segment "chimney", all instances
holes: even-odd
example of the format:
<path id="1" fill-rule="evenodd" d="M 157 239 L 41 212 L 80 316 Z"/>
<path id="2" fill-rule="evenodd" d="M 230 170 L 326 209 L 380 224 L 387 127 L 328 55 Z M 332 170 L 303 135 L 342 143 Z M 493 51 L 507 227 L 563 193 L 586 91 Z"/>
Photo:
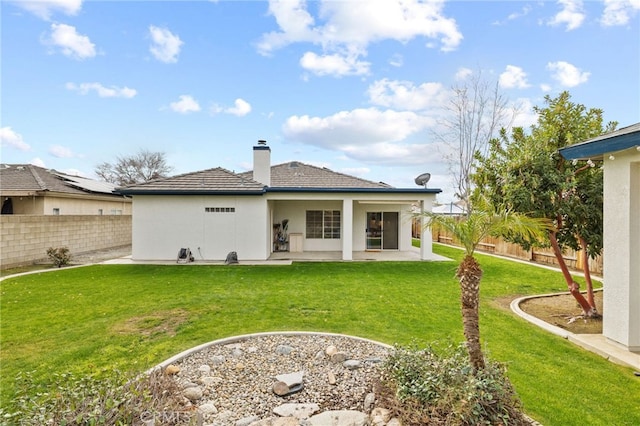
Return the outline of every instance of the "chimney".
<path id="1" fill-rule="evenodd" d="M 258 182 L 262 183 L 266 186 L 270 186 L 271 182 L 271 172 L 270 155 L 271 151 L 265 140 L 258 140 L 258 144 L 253 147 L 253 179 Z"/>

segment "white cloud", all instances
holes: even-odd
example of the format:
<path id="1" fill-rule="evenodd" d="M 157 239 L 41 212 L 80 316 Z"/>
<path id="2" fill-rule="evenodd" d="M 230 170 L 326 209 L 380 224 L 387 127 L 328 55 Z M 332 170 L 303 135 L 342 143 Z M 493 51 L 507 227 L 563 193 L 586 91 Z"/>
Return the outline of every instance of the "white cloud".
<path id="1" fill-rule="evenodd" d="M 434 120 L 409 111 L 400 112 L 389 110 L 382 111 L 376 108 L 342 111 L 327 117 L 295 116 L 289 117 L 283 126 L 283 133 L 288 139 L 306 144 L 340 152 L 350 158 L 365 161 L 390 164 L 410 164 L 423 162 L 427 155 L 433 154 L 428 147 L 424 149 L 417 145 L 409 145 L 404 140 L 434 124 Z"/>
<path id="2" fill-rule="evenodd" d="M 280 48 L 293 43 L 311 43 L 321 47 L 323 53 L 312 56 L 307 52 L 305 63 L 313 69 L 325 70 L 330 69 L 334 71 L 323 73 L 334 75 L 343 69 L 350 75 L 364 73 L 364 65 L 368 69 L 368 64 L 359 60 L 360 56 L 366 56 L 368 44 L 386 40 L 395 40 L 404 43 L 418 37 L 424 37 L 430 40 L 438 40 L 441 51 L 455 50 L 463 39 L 454 19 L 448 18 L 443 14 L 444 2 L 424 2 L 417 0 L 394 1 L 386 0 L 369 0 L 365 7 L 354 7 L 354 3 L 347 1 L 343 2 L 324 0 L 319 3 L 317 21 L 307 8 L 307 3 L 302 0 L 290 1 L 270 0 L 269 13 L 275 18 L 280 30 L 264 34 L 257 45 L 258 51 L 262 54 L 267 55 Z M 338 67 L 334 62 L 341 58 L 350 58 L 346 63 L 359 66 Z M 319 58 L 329 62 L 320 64 Z"/>
<path id="3" fill-rule="evenodd" d="M 426 83 L 416 86 L 411 82 L 407 81 L 395 81 L 386 79 L 382 79 L 371 84 L 368 89 L 368 93 L 371 103 L 377 105 L 405 110 L 419 111 L 438 105 L 442 102 L 446 96 L 446 91 L 440 83 Z"/>
<path id="4" fill-rule="evenodd" d="M 40 158 L 38 157 L 34 157 L 30 162 L 30 164 L 34 165 L 39 167 L 46 168 L 45 162 Z"/>
<path id="5" fill-rule="evenodd" d="M 181 114 L 185 114 L 193 112 L 197 112 L 201 110 L 201 108 L 199 104 L 192 96 L 188 95 L 179 95 L 179 101 L 174 102 L 170 103 L 170 109 Z"/>
<path id="6" fill-rule="evenodd" d="M 252 109 L 251 105 L 243 99 L 239 98 L 234 101 L 234 107 L 224 107 L 214 104 L 210 109 L 210 113 L 213 115 L 220 113 L 225 113 L 238 116 L 239 117 L 244 116 L 250 113 Z"/>
<path id="7" fill-rule="evenodd" d="M 540 89 L 544 92 L 550 92 L 552 89 L 551 85 L 550 85 L 546 83 L 542 83 L 541 85 L 540 83 Z"/>
<path id="8" fill-rule="evenodd" d="M 77 33 L 76 28 L 70 25 L 53 23 L 51 26 L 51 33 L 49 38 L 43 40 L 43 43 L 60 48 L 63 54 L 74 59 L 81 60 L 96 56 L 95 45 L 90 41 L 89 37 Z"/>
<path id="9" fill-rule="evenodd" d="M 149 28 L 150 35 L 152 40 L 152 43 L 150 47 L 150 51 L 157 60 L 167 63 L 175 63 L 180 52 L 181 47 L 183 43 L 179 37 L 173 34 L 167 29 L 158 27 L 151 25 Z"/>
<path id="10" fill-rule="evenodd" d="M 30 145 L 24 142 L 23 138 L 21 134 L 15 132 L 10 126 L 0 128 L 0 146 L 5 147 L 13 148 L 22 151 L 30 151 L 31 149 Z"/>
<path id="11" fill-rule="evenodd" d="M 560 61 L 556 62 L 551 62 L 547 64 L 547 68 L 552 72 L 552 78 L 560 83 L 563 87 L 574 87 L 580 84 L 587 82 L 590 75 L 590 72 L 584 72 L 575 66 L 565 61 Z"/>
<path id="12" fill-rule="evenodd" d="M 83 0 L 14 0 L 13 3 L 46 21 L 50 20 L 51 16 L 54 12 L 58 11 L 67 15 L 75 15 L 80 11 Z"/>
<path id="13" fill-rule="evenodd" d="M 116 86 L 106 87 L 101 84 L 96 82 L 92 83 L 82 83 L 78 85 L 74 83 L 68 82 L 65 87 L 69 90 L 75 91 L 83 95 L 87 94 L 93 90 L 101 97 L 133 98 L 137 94 L 137 90 L 126 87 L 120 88 Z"/>
<path id="14" fill-rule="evenodd" d="M 395 54 L 390 58 L 389 63 L 390 65 L 396 67 L 400 67 L 404 65 L 404 59 L 402 55 L 400 54 Z"/>
<path id="15" fill-rule="evenodd" d="M 473 74 L 472 70 L 468 68 L 460 67 L 457 71 L 454 77 L 457 81 L 465 80 Z"/>
<path id="16" fill-rule="evenodd" d="M 77 154 L 76 154 L 70 149 L 66 147 L 59 145 L 53 145 L 49 148 L 48 153 L 51 155 L 58 158 L 68 158 L 81 157 L 81 155 Z"/>
<path id="17" fill-rule="evenodd" d="M 364 75 L 369 74 L 370 66 L 369 62 L 358 61 L 357 56 L 344 56 L 340 54 L 321 55 L 311 52 L 306 52 L 300 60 L 300 65 L 305 69 L 317 75 L 332 75 L 336 76 L 355 75 Z"/>
<path id="18" fill-rule="evenodd" d="M 244 116 L 250 113 L 252 108 L 250 104 L 244 100 L 239 98 L 234 101 L 234 107 L 228 108 L 224 111 L 233 115 L 240 116 L 238 117 Z"/>
<path id="19" fill-rule="evenodd" d="M 558 0 L 558 4 L 562 6 L 562 10 L 556 14 L 553 18 L 548 21 L 548 24 L 552 26 L 566 25 L 566 31 L 574 30 L 581 26 L 585 18 L 585 14 L 583 10 L 583 4 L 582 0 Z"/>
<path id="20" fill-rule="evenodd" d="M 527 75 L 522 68 L 515 66 L 511 65 L 507 65 L 506 70 L 500 75 L 499 79 L 499 83 L 500 87 L 508 89 L 513 88 L 523 89 L 530 86 L 527 80 Z"/>
<path id="21" fill-rule="evenodd" d="M 636 15 L 640 9 L 640 0 L 604 0 L 605 8 L 601 20 L 601 24 L 604 26 L 617 26 L 626 25 L 632 17 Z"/>

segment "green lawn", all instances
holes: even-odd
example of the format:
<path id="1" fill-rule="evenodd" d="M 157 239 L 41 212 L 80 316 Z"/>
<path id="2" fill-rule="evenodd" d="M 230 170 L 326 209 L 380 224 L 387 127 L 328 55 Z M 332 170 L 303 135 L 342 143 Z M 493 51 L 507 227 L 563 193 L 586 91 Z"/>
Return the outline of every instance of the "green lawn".
<path id="1" fill-rule="evenodd" d="M 338 262 L 334 263 L 296 263 L 292 266 L 100 265 L 9 278 L 0 284 L 1 397 L 2 407 L 10 403 L 14 380 L 19 371 L 33 371 L 42 382 L 54 372 L 101 372 L 117 368 L 140 372 L 190 347 L 219 338 L 254 332 L 289 330 L 324 331 L 361 336 L 392 344 L 401 343 L 463 340 L 459 306 L 459 288 L 454 278 L 456 262 Z M 485 272 L 482 284 L 481 332 L 488 355 L 508 364 L 508 374 L 523 401 L 526 412 L 545 425 L 640 425 L 640 378 L 634 377 L 632 369 L 621 367 L 581 349 L 522 320 L 495 302 L 495 298 L 566 290 L 560 273 L 487 256 L 478 256 Z M 459 260 L 463 252 L 435 244 L 435 252 Z"/>

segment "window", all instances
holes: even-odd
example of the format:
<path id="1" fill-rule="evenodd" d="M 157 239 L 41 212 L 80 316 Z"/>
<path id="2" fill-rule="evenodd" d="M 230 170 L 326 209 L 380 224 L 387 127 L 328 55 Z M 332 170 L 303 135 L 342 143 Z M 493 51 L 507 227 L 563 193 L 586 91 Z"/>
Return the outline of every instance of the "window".
<path id="1" fill-rule="evenodd" d="M 98 215 L 102 216 L 103 214 L 103 209 L 98 209 Z"/>
<path id="2" fill-rule="evenodd" d="M 314 210 L 306 212 L 306 239 L 339 239 L 341 233 L 340 210 Z"/>
<path id="3" fill-rule="evenodd" d="M 233 213 L 235 212 L 235 208 L 233 207 L 205 207 L 205 212 L 212 213 Z"/>
<path id="4" fill-rule="evenodd" d="M 58 208 L 53 208 L 53 215 L 60 215 L 60 209 Z"/>
<path id="5" fill-rule="evenodd" d="M 110 213 L 112 214 L 110 215 L 122 215 L 122 210 L 120 209 L 111 209 Z"/>

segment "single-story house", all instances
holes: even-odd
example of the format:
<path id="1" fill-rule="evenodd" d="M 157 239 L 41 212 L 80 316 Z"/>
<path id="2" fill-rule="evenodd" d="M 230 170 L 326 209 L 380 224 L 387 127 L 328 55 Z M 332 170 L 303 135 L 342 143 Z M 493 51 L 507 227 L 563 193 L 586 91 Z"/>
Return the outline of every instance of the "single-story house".
<path id="1" fill-rule="evenodd" d="M 230 252 L 236 252 L 240 260 L 267 260 L 275 252 L 340 252 L 342 260 L 352 260 L 354 252 L 371 250 L 378 251 L 412 251 L 412 207 L 417 205 L 422 211 L 429 211 L 440 189 L 426 188 L 394 188 L 387 184 L 363 179 L 295 161 L 271 166 L 271 149 L 263 140 L 253 147 L 253 172 L 235 173 L 223 168 L 214 168 L 120 188 L 119 193 L 133 197 L 133 223 L 132 256 L 134 260 L 175 260 L 181 248 L 189 248 L 196 260 L 224 260 Z M 423 238 L 419 257 L 424 260 L 432 258 L 431 238 Z"/>
<path id="2" fill-rule="evenodd" d="M 30 215 L 131 215 L 131 198 L 115 193 L 116 186 L 112 184 L 63 173 L 29 164 L 0 164 L 0 197 L 2 201 L 1 214 Z"/>
<path id="3" fill-rule="evenodd" d="M 640 122 L 583 142 L 560 149 L 563 157 L 569 160 L 601 160 L 604 165 L 604 257 L 603 335 L 610 340 L 619 343 L 630 351 L 640 352 Z"/>

